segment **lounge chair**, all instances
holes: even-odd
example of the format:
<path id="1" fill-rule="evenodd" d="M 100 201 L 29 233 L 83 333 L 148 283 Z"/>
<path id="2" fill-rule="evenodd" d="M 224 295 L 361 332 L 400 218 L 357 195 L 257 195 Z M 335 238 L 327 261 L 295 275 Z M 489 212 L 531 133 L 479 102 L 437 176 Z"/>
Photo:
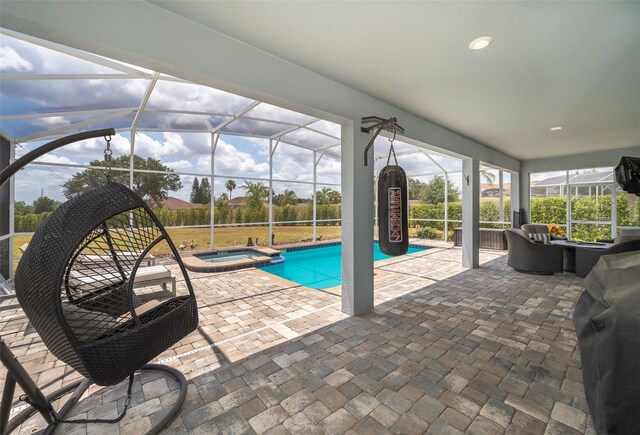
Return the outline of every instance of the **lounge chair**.
<path id="1" fill-rule="evenodd" d="M 555 272 L 561 273 L 563 270 L 563 250 L 562 246 L 550 244 L 541 244 L 532 242 L 529 238 L 526 232 L 520 229 L 509 229 L 505 231 L 507 237 L 508 249 L 508 259 L 507 264 L 511 267 L 520 272 L 536 274 L 552 274 Z"/>
<path id="2" fill-rule="evenodd" d="M 170 270 L 164 266 L 160 265 L 155 266 L 141 267 L 138 269 L 133 282 L 133 288 L 141 288 L 156 285 L 160 285 L 165 292 L 169 292 L 167 287 L 167 283 L 171 283 L 172 287 L 171 292 L 172 296 L 176 297 L 176 278 L 172 275 Z M 97 274 L 93 271 L 91 275 L 84 274 L 82 268 L 71 272 L 69 278 L 69 285 L 75 289 L 86 292 L 90 292 L 105 287 L 105 284 L 114 283 L 120 281 L 121 277 L 114 273 L 107 273 Z"/>
<path id="3" fill-rule="evenodd" d="M 79 254 L 77 259 L 80 263 L 87 264 L 113 263 L 114 261 L 113 256 L 106 254 Z M 118 258 L 121 260 L 133 262 L 136 261 L 139 256 L 139 254 L 135 252 L 118 252 Z M 155 258 L 152 254 L 148 254 L 144 257 L 143 261 L 148 267 L 155 266 Z"/>

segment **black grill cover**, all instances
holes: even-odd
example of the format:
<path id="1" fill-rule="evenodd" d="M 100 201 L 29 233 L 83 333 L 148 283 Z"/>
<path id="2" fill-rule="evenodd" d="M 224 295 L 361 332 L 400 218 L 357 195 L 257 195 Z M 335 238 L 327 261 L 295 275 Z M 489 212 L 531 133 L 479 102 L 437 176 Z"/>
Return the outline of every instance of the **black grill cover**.
<path id="1" fill-rule="evenodd" d="M 602 257 L 592 271 L 585 279 L 585 290 L 580 297 L 575 308 L 573 320 L 575 325 L 581 354 L 582 370 L 586 399 L 598 434 L 640 434 L 640 253 L 624 253 Z"/>
<path id="2" fill-rule="evenodd" d="M 408 224 L 408 213 L 407 209 L 408 199 L 408 193 L 407 178 L 404 171 L 400 166 L 394 165 L 387 165 L 379 172 L 378 187 L 378 208 L 379 230 L 379 246 L 382 252 L 388 255 L 395 256 L 402 255 L 407 252 L 409 243 Z"/>
<path id="3" fill-rule="evenodd" d="M 626 156 L 621 158 L 620 162 L 615 169 L 616 180 L 620 187 L 625 191 L 632 194 L 640 194 L 640 158 L 635 158 Z"/>

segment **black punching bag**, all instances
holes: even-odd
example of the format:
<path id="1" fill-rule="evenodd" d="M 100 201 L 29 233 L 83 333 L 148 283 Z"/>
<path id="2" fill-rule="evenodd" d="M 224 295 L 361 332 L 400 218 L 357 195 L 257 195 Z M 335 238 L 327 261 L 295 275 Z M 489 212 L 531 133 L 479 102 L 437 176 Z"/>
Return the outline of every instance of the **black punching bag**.
<path id="1" fill-rule="evenodd" d="M 378 187 L 379 248 L 385 254 L 393 256 L 398 256 L 406 253 L 409 245 L 408 222 L 408 213 L 407 209 L 408 199 L 408 191 L 407 178 L 404 170 L 399 165 L 387 165 L 379 172 Z"/>

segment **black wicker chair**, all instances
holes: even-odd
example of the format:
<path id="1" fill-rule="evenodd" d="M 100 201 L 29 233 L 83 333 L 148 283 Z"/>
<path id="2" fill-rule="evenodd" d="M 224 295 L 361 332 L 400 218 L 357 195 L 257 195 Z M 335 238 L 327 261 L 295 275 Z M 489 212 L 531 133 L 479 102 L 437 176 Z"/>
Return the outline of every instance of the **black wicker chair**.
<path id="1" fill-rule="evenodd" d="M 522 230 L 509 229 L 505 231 L 507 237 L 508 251 L 508 259 L 507 264 L 516 270 L 521 272 L 535 274 L 550 274 L 563 271 L 563 250 L 561 246 L 540 244 L 530 241 Z"/>
<path id="2" fill-rule="evenodd" d="M 49 350 L 57 357 L 77 370 L 84 376 L 99 385 L 113 385 L 123 380 L 196 328 L 198 320 L 197 305 L 191 284 L 177 251 L 163 227 L 144 201 L 125 186 L 115 183 L 106 183 L 63 204 L 37 229 L 17 268 L 15 280 L 15 291 L 22 308 Z M 138 267 L 153 246 L 164 240 L 169 245 L 184 276 L 189 295 L 167 299 L 141 314 L 135 312 L 142 298 L 134 293 L 133 282 Z M 101 258 L 93 264 L 85 259 Z M 82 255 L 86 261 L 75 261 Z M 113 261 L 103 261 L 106 256 Z"/>
<path id="3" fill-rule="evenodd" d="M 607 249 L 593 249 L 586 247 L 581 247 L 576 249 L 576 276 L 585 278 L 589 274 L 600 258 L 605 255 L 617 254 L 627 252 L 636 251 L 640 251 L 640 240 L 632 240 L 627 242 L 616 244 Z"/>

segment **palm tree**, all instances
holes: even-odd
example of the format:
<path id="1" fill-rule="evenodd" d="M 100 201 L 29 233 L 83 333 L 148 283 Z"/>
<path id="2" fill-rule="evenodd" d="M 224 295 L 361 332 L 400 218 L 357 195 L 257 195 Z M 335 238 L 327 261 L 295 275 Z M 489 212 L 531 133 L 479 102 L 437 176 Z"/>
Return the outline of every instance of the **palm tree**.
<path id="1" fill-rule="evenodd" d="M 485 168 L 480 168 L 479 173 L 480 171 L 480 176 L 485 180 L 487 184 L 494 184 L 496 175 L 489 170 Z"/>
<path id="2" fill-rule="evenodd" d="M 226 189 L 229 193 L 229 199 L 231 199 L 231 194 L 233 190 L 237 187 L 236 182 L 233 180 L 227 180 L 226 184 L 225 182 L 225 187 Z"/>
<path id="3" fill-rule="evenodd" d="M 295 205 L 297 202 L 297 197 L 294 191 L 288 189 L 284 189 L 282 194 L 280 196 L 278 203 L 279 206 L 291 205 Z"/>
<path id="4" fill-rule="evenodd" d="M 327 187 L 323 187 L 321 190 L 316 192 L 316 203 L 319 204 L 329 204 L 330 200 L 329 195 L 332 190 L 331 188 Z"/>
<path id="5" fill-rule="evenodd" d="M 260 209 L 263 207 L 263 203 L 269 194 L 269 190 L 267 186 L 259 182 L 251 182 L 245 180 L 245 184 L 240 187 L 245 190 L 247 194 L 246 206 L 251 209 Z"/>

